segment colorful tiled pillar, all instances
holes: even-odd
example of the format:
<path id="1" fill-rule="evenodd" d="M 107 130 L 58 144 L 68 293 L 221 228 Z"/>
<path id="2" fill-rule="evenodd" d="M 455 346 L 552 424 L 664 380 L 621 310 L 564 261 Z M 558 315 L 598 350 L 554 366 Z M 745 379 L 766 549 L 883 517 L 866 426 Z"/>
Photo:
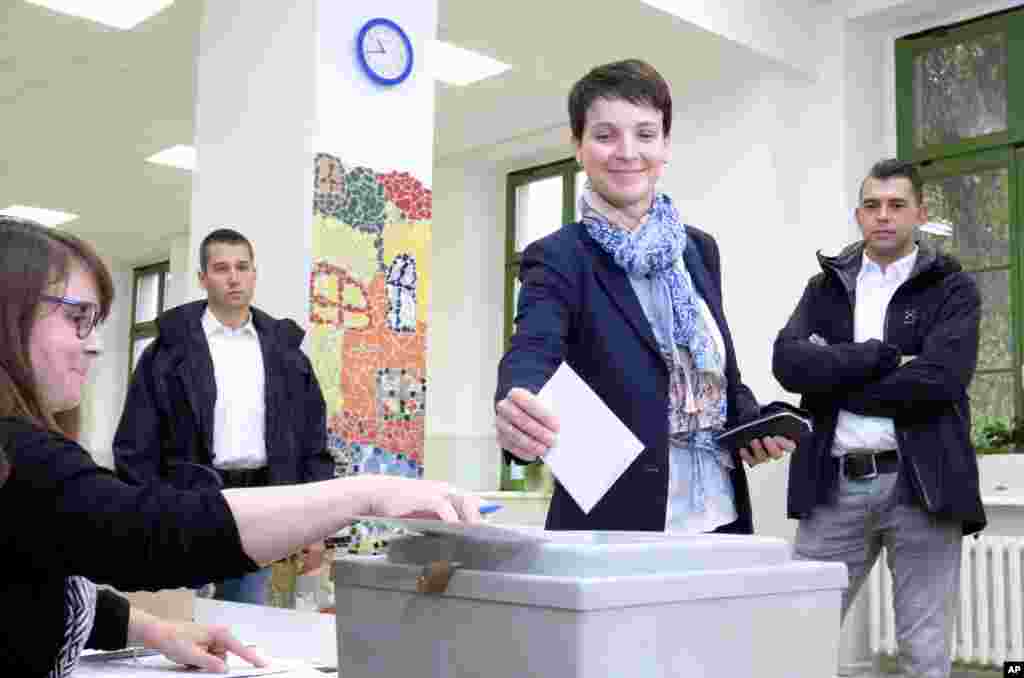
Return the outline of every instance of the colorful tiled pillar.
<path id="1" fill-rule="evenodd" d="M 194 174 L 190 244 L 193 271 L 198 270 L 197 249 L 203 237 L 217 226 L 232 226 L 249 236 L 255 247 L 258 280 L 255 304 L 272 314 L 295 318 L 308 329 L 306 345 L 327 401 L 330 442 L 340 474 L 375 472 L 421 478 L 428 382 L 426 371 L 427 321 L 430 300 L 434 82 L 425 69 L 425 45 L 437 32 L 437 0 L 379 0 L 369 3 L 318 0 L 272 3 L 220 0 L 206 4 L 198 47 L 196 133 L 198 171 Z M 190 298 L 200 297 L 196 281 L 191 281 Z"/>
<path id="2" fill-rule="evenodd" d="M 431 175 L 433 160 L 434 82 L 424 68 L 425 43 L 436 33 L 437 3 L 407 0 L 361 4 L 322 0 L 318 5 L 317 131 L 314 137 L 315 160 L 311 176 L 312 237 L 312 269 L 310 277 L 310 352 L 327 400 L 331 441 L 341 474 L 371 472 L 422 478 L 425 413 L 427 398 L 426 353 L 431 274 L 430 245 L 432 208 Z"/>

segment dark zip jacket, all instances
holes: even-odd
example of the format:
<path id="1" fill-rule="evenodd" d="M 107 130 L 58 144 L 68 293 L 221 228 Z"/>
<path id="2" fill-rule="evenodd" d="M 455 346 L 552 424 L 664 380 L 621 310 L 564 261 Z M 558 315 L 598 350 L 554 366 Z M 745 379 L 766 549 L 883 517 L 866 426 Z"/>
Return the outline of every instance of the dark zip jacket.
<path id="1" fill-rule="evenodd" d="M 206 308 L 206 301 L 196 301 L 171 309 L 157 319 L 159 336 L 144 352 L 136 368 L 114 440 L 114 456 L 118 475 L 132 483 L 147 483 L 158 478 L 185 490 L 218 483 L 220 478 L 208 470 L 212 465 L 214 406 L 218 396 L 212 359 L 201 321 Z M 291 319 L 276 319 L 254 307 L 250 312 L 259 337 L 265 374 L 265 436 L 270 484 L 295 484 L 333 478 L 334 463 L 327 449 L 325 401 L 310 362 L 299 347 L 305 332 Z"/>
<path id="2" fill-rule="evenodd" d="M 774 342 L 773 373 L 785 389 L 801 395 L 801 406 L 812 412 L 815 430 L 801 441 L 791 460 L 788 493 L 788 517 L 798 519 L 809 517 L 816 506 L 834 502 L 839 463 L 831 453 L 839 410 L 893 419 L 900 458 L 899 501 L 919 505 L 938 518 L 962 523 L 964 535 L 979 531 L 987 524 L 980 494 L 976 454 L 970 439 L 970 408 L 967 391 L 975 370 L 978 355 L 981 302 L 976 284 L 954 259 L 920 243 L 917 259 L 910 276 L 896 291 L 889 304 L 884 325 L 884 341 L 854 342 L 854 313 L 856 282 L 862 261 L 863 243 L 854 243 L 836 257 L 817 255 L 823 271 L 810 279 L 795 311 Z M 917 356 L 901 366 L 901 356 Z M 809 340 L 813 334 L 828 344 Z"/>

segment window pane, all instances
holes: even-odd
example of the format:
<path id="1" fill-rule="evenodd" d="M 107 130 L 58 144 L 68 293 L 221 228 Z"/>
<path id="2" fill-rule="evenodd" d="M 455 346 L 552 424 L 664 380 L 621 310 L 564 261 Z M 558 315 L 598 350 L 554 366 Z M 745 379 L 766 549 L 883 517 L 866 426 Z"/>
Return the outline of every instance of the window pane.
<path id="1" fill-rule="evenodd" d="M 969 173 L 926 181 L 924 189 L 931 224 L 922 228 L 922 237 L 940 250 L 955 255 L 968 270 L 1009 264 L 1010 247 L 1009 230 L 1009 176 L 1006 167 L 993 170 Z"/>
<path id="2" fill-rule="evenodd" d="M 517 269 L 513 285 L 513 318 L 515 318 L 518 311 L 518 301 L 522 285 L 519 279 Z M 514 334 L 516 330 L 516 325 L 513 319 L 512 332 Z"/>
<path id="3" fill-rule="evenodd" d="M 585 172 L 581 170 L 576 173 L 575 178 L 575 188 L 576 204 L 574 208 L 575 220 L 580 221 L 581 217 L 579 206 L 579 199 L 584 189 L 587 178 Z"/>
<path id="4" fill-rule="evenodd" d="M 979 431 L 983 428 L 996 422 L 1011 426 L 1014 419 L 1014 406 L 1015 402 L 1013 372 L 998 372 L 994 373 L 975 375 L 969 390 L 971 405 L 973 436 L 977 445 Z"/>
<path id="5" fill-rule="evenodd" d="M 146 337 L 137 339 L 133 340 L 132 353 L 132 370 L 133 372 L 143 352 L 148 345 L 154 341 L 155 337 Z"/>
<path id="6" fill-rule="evenodd" d="M 1014 339 L 1011 329 L 1011 311 L 1009 295 L 1009 269 L 971 274 L 980 289 L 982 301 L 981 333 L 979 351 L 978 370 L 1012 368 Z"/>
<path id="7" fill-rule="evenodd" d="M 136 283 L 136 303 L 134 320 L 135 324 L 152 321 L 156 318 L 158 311 L 160 271 L 138 275 Z"/>
<path id="8" fill-rule="evenodd" d="M 166 310 L 168 307 L 173 281 L 173 275 L 168 271 L 162 272 L 164 294 L 162 301 L 158 310 L 158 314 Z"/>
<path id="9" fill-rule="evenodd" d="M 921 53 L 914 58 L 913 71 L 913 90 L 914 141 L 917 148 L 933 144 L 949 143 L 1006 130 L 1007 126 L 1007 42 L 1005 33 L 993 33 L 938 47 Z"/>
<path id="10" fill-rule="evenodd" d="M 516 190 L 516 251 L 521 252 L 532 242 L 557 230 L 562 224 L 562 203 L 563 199 L 562 178 L 560 175 L 518 186 Z"/>

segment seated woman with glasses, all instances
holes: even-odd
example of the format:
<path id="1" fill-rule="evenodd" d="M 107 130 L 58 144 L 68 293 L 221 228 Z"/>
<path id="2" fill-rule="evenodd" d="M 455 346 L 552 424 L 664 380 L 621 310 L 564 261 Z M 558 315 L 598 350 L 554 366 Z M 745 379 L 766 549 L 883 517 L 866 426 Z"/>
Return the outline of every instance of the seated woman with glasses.
<path id="1" fill-rule="evenodd" d="M 81 392 L 97 353 L 94 329 L 109 313 L 114 294 L 110 273 L 91 247 L 75 237 L 31 223 L 0 216 L 0 451 L 0 476 L 7 476 L 0 493 L 0 595 L 5 611 L 0 618 L 0 676 L 70 676 L 83 648 L 116 649 L 132 644 L 154 648 L 180 663 L 222 672 L 227 651 L 261 664 L 223 628 L 163 621 L 129 606 L 125 599 L 94 584 L 107 584 L 125 590 L 196 587 L 212 580 L 237 577 L 334 533 L 358 515 L 437 517 L 448 521 L 479 521 L 479 501 L 443 483 L 379 476 L 343 478 L 301 485 L 248 489 L 181 491 L 165 485 L 127 485 L 106 469 L 96 465 L 77 441 Z"/>

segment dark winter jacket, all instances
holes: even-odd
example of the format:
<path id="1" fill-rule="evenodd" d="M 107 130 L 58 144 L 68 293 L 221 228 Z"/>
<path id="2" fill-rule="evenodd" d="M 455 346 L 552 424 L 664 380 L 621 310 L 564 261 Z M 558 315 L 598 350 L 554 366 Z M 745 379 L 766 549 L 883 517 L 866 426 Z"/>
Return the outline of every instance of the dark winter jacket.
<path id="1" fill-rule="evenodd" d="M 113 446 L 118 475 L 131 482 L 144 483 L 158 478 L 182 488 L 193 488 L 218 479 L 197 466 L 212 467 L 214 407 L 218 395 L 212 358 L 202 324 L 206 301 L 197 301 L 171 309 L 157 319 L 159 336 L 144 352 L 135 370 Z M 259 337 L 265 373 L 265 434 L 270 484 L 304 483 L 334 477 L 333 462 L 327 450 L 325 401 L 310 362 L 299 347 L 305 332 L 291 319 L 278 320 L 252 307 L 252 319 Z"/>
<path id="2" fill-rule="evenodd" d="M 855 243 L 835 257 L 818 256 L 823 271 L 811 278 L 797 307 L 775 342 L 772 370 L 783 387 L 802 396 L 800 404 L 814 415 L 814 431 L 800 443 L 791 460 L 788 494 L 788 517 L 807 518 L 818 505 L 833 502 L 838 475 L 838 461 L 831 453 L 839 410 L 893 419 L 900 458 L 900 490 L 902 503 L 916 503 L 940 519 L 961 522 L 966 535 L 984 528 L 986 520 L 980 496 L 976 454 L 970 439 L 970 408 L 967 391 L 977 364 L 981 302 L 977 286 L 956 260 L 920 242 L 917 260 L 909 278 L 897 289 L 888 306 L 883 341 L 854 342 L 854 312 L 856 281 L 862 261 L 863 243 Z M 901 366 L 901 356 L 916 356 Z M 810 341 L 812 334 L 828 343 Z"/>

